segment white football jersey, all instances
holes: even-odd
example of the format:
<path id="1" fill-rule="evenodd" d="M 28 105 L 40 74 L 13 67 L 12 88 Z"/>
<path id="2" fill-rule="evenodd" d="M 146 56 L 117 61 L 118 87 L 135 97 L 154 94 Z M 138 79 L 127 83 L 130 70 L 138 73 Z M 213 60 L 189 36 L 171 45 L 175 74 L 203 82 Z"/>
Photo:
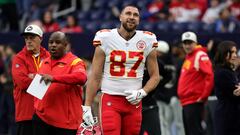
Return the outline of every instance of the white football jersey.
<path id="1" fill-rule="evenodd" d="M 105 61 L 102 80 L 101 87 L 102 92 L 113 95 L 121 95 L 126 96 L 124 93 L 125 90 L 137 90 L 142 88 L 142 82 L 144 70 L 145 62 L 148 55 L 157 45 L 156 37 L 153 33 L 145 31 L 136 31 L 136 34 L 128 41 L 121 37 L 117 31 L 117 29 L 113 29 L 109 30 L 101 30 L 96 33 L 93 43 L 94 46 L 100 45 L 100 47 L 104 52 L 106 56 Z"/>

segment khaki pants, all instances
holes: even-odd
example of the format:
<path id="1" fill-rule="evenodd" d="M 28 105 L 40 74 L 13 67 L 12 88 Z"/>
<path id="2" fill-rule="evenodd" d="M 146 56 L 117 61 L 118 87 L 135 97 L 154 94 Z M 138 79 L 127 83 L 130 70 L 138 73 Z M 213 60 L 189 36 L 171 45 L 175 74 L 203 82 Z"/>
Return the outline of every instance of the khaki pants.
<path id="1" fill-rule="evenodd" d="M 171 132 L 171 128 L 174 122 L 174 127 L 175 135 L 177 132 L 177 135 L 185 135 L 183 123 L 182 116 L 182 108 L 179 101 L 176 97 L 172 97 L 169 104 L 166 103 L 158 100 L 157 103 L 157 104 L 159 108 L 159 115 L 160 119 L 161 131 L 162 135 L 174 135 L 174 132 Z"/>

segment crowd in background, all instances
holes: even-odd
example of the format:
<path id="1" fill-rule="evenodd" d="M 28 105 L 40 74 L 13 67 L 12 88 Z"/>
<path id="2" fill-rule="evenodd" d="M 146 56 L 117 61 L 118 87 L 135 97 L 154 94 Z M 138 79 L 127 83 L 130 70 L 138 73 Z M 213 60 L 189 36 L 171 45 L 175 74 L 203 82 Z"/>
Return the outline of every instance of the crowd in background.
<path id="1" fill-rule="evenodd" d="M 2 0 L 0 3 L 0 19 L 1 17 L 0 26 L 1 32 L 14 31 L 20 31 L 28 24 L 34 22 L 42 26 L 45 30 L 45 32 L 51 32 L 57 30 L 61 30 L 65 32 L 95 32 L 99 29 L 108 28 L 119 25 L 117 21 L 120 10 L 124 5 L 131 4 L 137 5 L 140 9 L 142 22 L 139 27 L 139 29 L 144 29 L 152 31 L 168 31 L 172 29 L 176 31 L 189 29 L 194 31 L 209 31 L 221 33 L 230 32 L 240 32 L 240 1 L 238 0 L 146 0 L 142 1 L 134 0 L 114 0 L 110 1 L 104 0 L 73 0 L 69 1 L 61 0 L 55 0 L 51 1 L 45 0 Z"/>

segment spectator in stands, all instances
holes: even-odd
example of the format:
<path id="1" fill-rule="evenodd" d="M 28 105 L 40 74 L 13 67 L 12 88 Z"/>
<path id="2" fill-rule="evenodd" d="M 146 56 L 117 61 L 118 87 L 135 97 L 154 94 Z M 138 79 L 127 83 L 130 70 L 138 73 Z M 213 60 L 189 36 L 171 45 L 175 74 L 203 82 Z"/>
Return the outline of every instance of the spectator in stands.
<path id="1" fill-rule="evenodd" d="M 169 7 L 170 16 L 169 20 L 175 22 L 189 22 L 198 21 L 201 14 L 201 10 L 197 4 L 198 3 L 191 4 L 187 4 L 185 3 L 181 0 L 172 0 Z"/>
<path id="2" fill-rule="evenodd" d="M 182 67 L 180 76 L 178 84 L 178 95 L 181 103 L 183 107 L 183 118 L 185 131 L 186 135 L 203 135 L 203 129 L 201 124 L 202 120 L 202 115 L 204 111 L 204 103 L 207 99 L 210 94 L 213 87 L 213 78 L 214 78 L 213 74 L 212 65 L 210 60 L 207 54 L 206 49 L 197 43 L 197 37 L 195 33 L 191 32 L 183 32 L 182 37 L 183 47 L 187 55 L 186 54 L 185 60 Z"/>
<path id="3" fill-rule="evenodd" d="M 183 0 L 183 4 L 186 9 L 199 9 L 200 13 L 200 16 L 199 14 L 198 19 L 201 19 L 203 14 L 204 14 L 208 6 L 208 0 Z"/>
<path id="4" fill-rule="evenodd" d="M 53 18 L 52 12 L 50 11 L 45 11 L 43 15 L 42 16 L 42 23 L 43 31 L 46 32 L 54 32 L 60 30 L 60 26 L 59 25 Z"/>
<path id="5" fill-rule="evenodd" d="M 0 98 L 1 101 L 1 107 L 5 107 L 0 109 L 1 111 L 2 117 L 0 117 L 1 120 L 0 121 L 3 120 L 6 122 L 4 125 L 0 125 L 0 133 L 2 135 L 1 133 L 2 129 L 1 128 L 5 128 L 6 134 L 10 133 L 8 134 L 14 135 L 16 134 L 16 130 L 15 115 L 14 103 L 13 94 L 13 84 L 11 74 L 11 65 L 12 59 L 15 54 L 14 50 L 10 47 L 12 46 L 5 45 L 3 46 L 2 55 L 2 59 L 4 67 L 4 72 L 1 76 L 0 74 L 0 82 L 2 83 L 3 87 L 2 89 L 1 87 L 2 95 Z M 1 119 L 2 118 L 4 119 Z"/>
<path id="6" fill-rule="evenodd" d="M 83 32 L 83 28 L 82 27 L 78 25 L 78 21 L 76 17 L 73 15 L 68 15 L 67 17 L 66 24 L 67 22 L 66 26 L 64 26 L 61 30 L 62 32 L 69 33 L 82 33 Z"/>
<path id="7" fill-rule="evenodd" d="M 25 29 L 22 35 L 24 38 L 26 46 L 13 58 L 12 65 L 12 75 L 14 86 L 14 93 L 15 109 L 16 113 L 15 114 L 15 118 L 17 125 L 17 135 L 33 135 L 32 118 L 34 112 L 33 99 L 34 101 L 33 96 L 32 96 L 26 92 L 27 89 L 39 68 L 40 62 L 44 59 L 49 56 L 49 54 L 41 45 L 43 34 L 42 30 L 36 25 L 30 25 L 25 28 Z"/>
<path id="8" fill-rule="evenodd" d="M 83 11 L 87 11 L 91 10 L 91 9 L 93 5 L 93 3 L 97 0 L 80 0 L 81 10 Z M 62 0 L 62 1 L 66 2 L 63 0 Z"/>
<path id="9" fill-rule="evenodd" d="M 224 41 L 219 44 L 219 45 L 217 49 L 217 52 L 214 59 L 215 65 L 215 90 L 218 101 L 217 100 L 217 105 L 215 111 L 215 117 L 214 121 L 215 127 L 215 135 L 239 135 L 240 133 L 240 107 L 239 109 L 240 103 L 240 97 L 239 99 L 240 94 L 239 92 L 240 88 L 239 81 L 237 75 L 235 71 L 235 62 L 237 59 L 237 45 L 235 42 L 229 41 Z"/>
<path id="10" fill-rule="evenodd" d="M 30 21 L 40 19 L 42 14 L 46 11 L 48 10 L 55 11 L 58 3 L 58 0 L 32 0 L 31 11 L 30 16 L 29 14 L 29 19 Z"/>
<path id="11" fill-rule="evenodd" d="M 166 20 L 168 16 L 168 5 L 166 5 L 167 3 L 162 0 L 154 0 L 147 6 L 147 10 L 149 14 L 149 16 L 148 20 L 152 22 L 155 22 L 159 20 Z"/>
<path id="12" fill-rule="evenodd" d="M 18 17 L 16 5 L 16 0 L 1 0 L 0 3 L 0 8 L 2 16 L 6 17 L 3 19 L 2 17 L 1 20 L 5 20 L 7 26 L 8 24 L 9 26 L 9 31 L 19 32 Z"/>
<path id="13" fill-rule="evenodd" d="M 229 8 L 230 8 L 231 15 L 237 19 L 239 22 L 240 20 L 240 0 L 232 0 L 232 2 Z"/>
<path id="14" fill-rule="evenodd" d="M 79 58 L 70 52 L 67 52 L 66 48 L 68 45 L 68 40 L 66 36 L 63 32 L 58 31 L 51 34 L 48 43 L 48 48 L 51 56 L 44 60 L 41 65 L 38 72 L 42 76 L 40 82 L 43 81 L 47 84 L 51 81 L 51 84 L 47 91 L 42 100 L 36 99 L 34 102 L 35 113 L 33 117 L 33 123 L 34 135 L 76 135 L 78 127 L 82 121 L 82 111 L 80 106 L 82 105 L 82 87 L 85 83 L 87 79 L 86 71 L 84 62 Z"/>
<path id="15" fill-rule="evenodd" d="M 227 7 L 227 3 L 221 3 L 220 0 L 211 0 L 210 3 L 210 7 L 207 9 L 202 18 L 202 20 L 204 23 L 211 24 L 215 22 L 219 17 L 219 15 L 220 11 L 226 7 Z"/>
<path id="16" fill-rule="evenodd" d="M 179 12 L 182 7 L 183 9 L 182 4 L 182 0 L 170 0 L 169 9 L 169 15 L 168 19 L 170 22 L 174 22 L 176 18 L 178 15 L 179 14 L 181 14 L 181 12 Z"/>
<path id="17" fill-rule="evenodd" d="M 28 7 L 32 7 L 31 6 L 33 0 L 16 0 L 17 12 L 20 17 L 21 17 L 25 14 L 29 14 L 30 10 L 32 9 Z"/>
<path id="18" fill-rule="evenodd" d="M 224 8 L 224 9 L 220 11 L 219 16 L 220 18 L 219 19 L 215 21 L 216 28 L 215 31 L 219 33 L 229 33 L 227 32 L 231 33 L 235 31 L 236 31 L 237 27 L 238 27 L 237 24 L 237 20 L 230 15 L 230 11 L 229 8 Z"/>

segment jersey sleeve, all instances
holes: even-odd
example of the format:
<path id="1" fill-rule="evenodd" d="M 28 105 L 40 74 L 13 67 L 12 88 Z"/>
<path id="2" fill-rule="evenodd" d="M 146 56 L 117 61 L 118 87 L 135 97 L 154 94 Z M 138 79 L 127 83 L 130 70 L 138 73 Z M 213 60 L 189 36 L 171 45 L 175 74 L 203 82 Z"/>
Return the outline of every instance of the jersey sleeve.
<path id="1" fill-rule="evenodd" d="M 103 39 L 105 39 L 110 35 L 111 31 L 112 30 L 106 29 L 105 29 L 98 31 L 95 35 L 95 36 L 93 40 L 93 44 L 95 47 L 100 46 L 101 49 L 105 52 L 106 52 L 106 48 L 107 48 L 105 43 L 104 42 L 105 40 Z"/>
<path id="2" fill-rule="evenodd" d="M 148 44 L 146 54 L 147 52 L 147 55 L 152 51 L 158 46 L 158 41 L 157 43 L 156 35 L 153 33 L 146 31 L 144 32 L 144 36 L 146 36 L 147 40 L 148 43 L 146 44 Z"/>

